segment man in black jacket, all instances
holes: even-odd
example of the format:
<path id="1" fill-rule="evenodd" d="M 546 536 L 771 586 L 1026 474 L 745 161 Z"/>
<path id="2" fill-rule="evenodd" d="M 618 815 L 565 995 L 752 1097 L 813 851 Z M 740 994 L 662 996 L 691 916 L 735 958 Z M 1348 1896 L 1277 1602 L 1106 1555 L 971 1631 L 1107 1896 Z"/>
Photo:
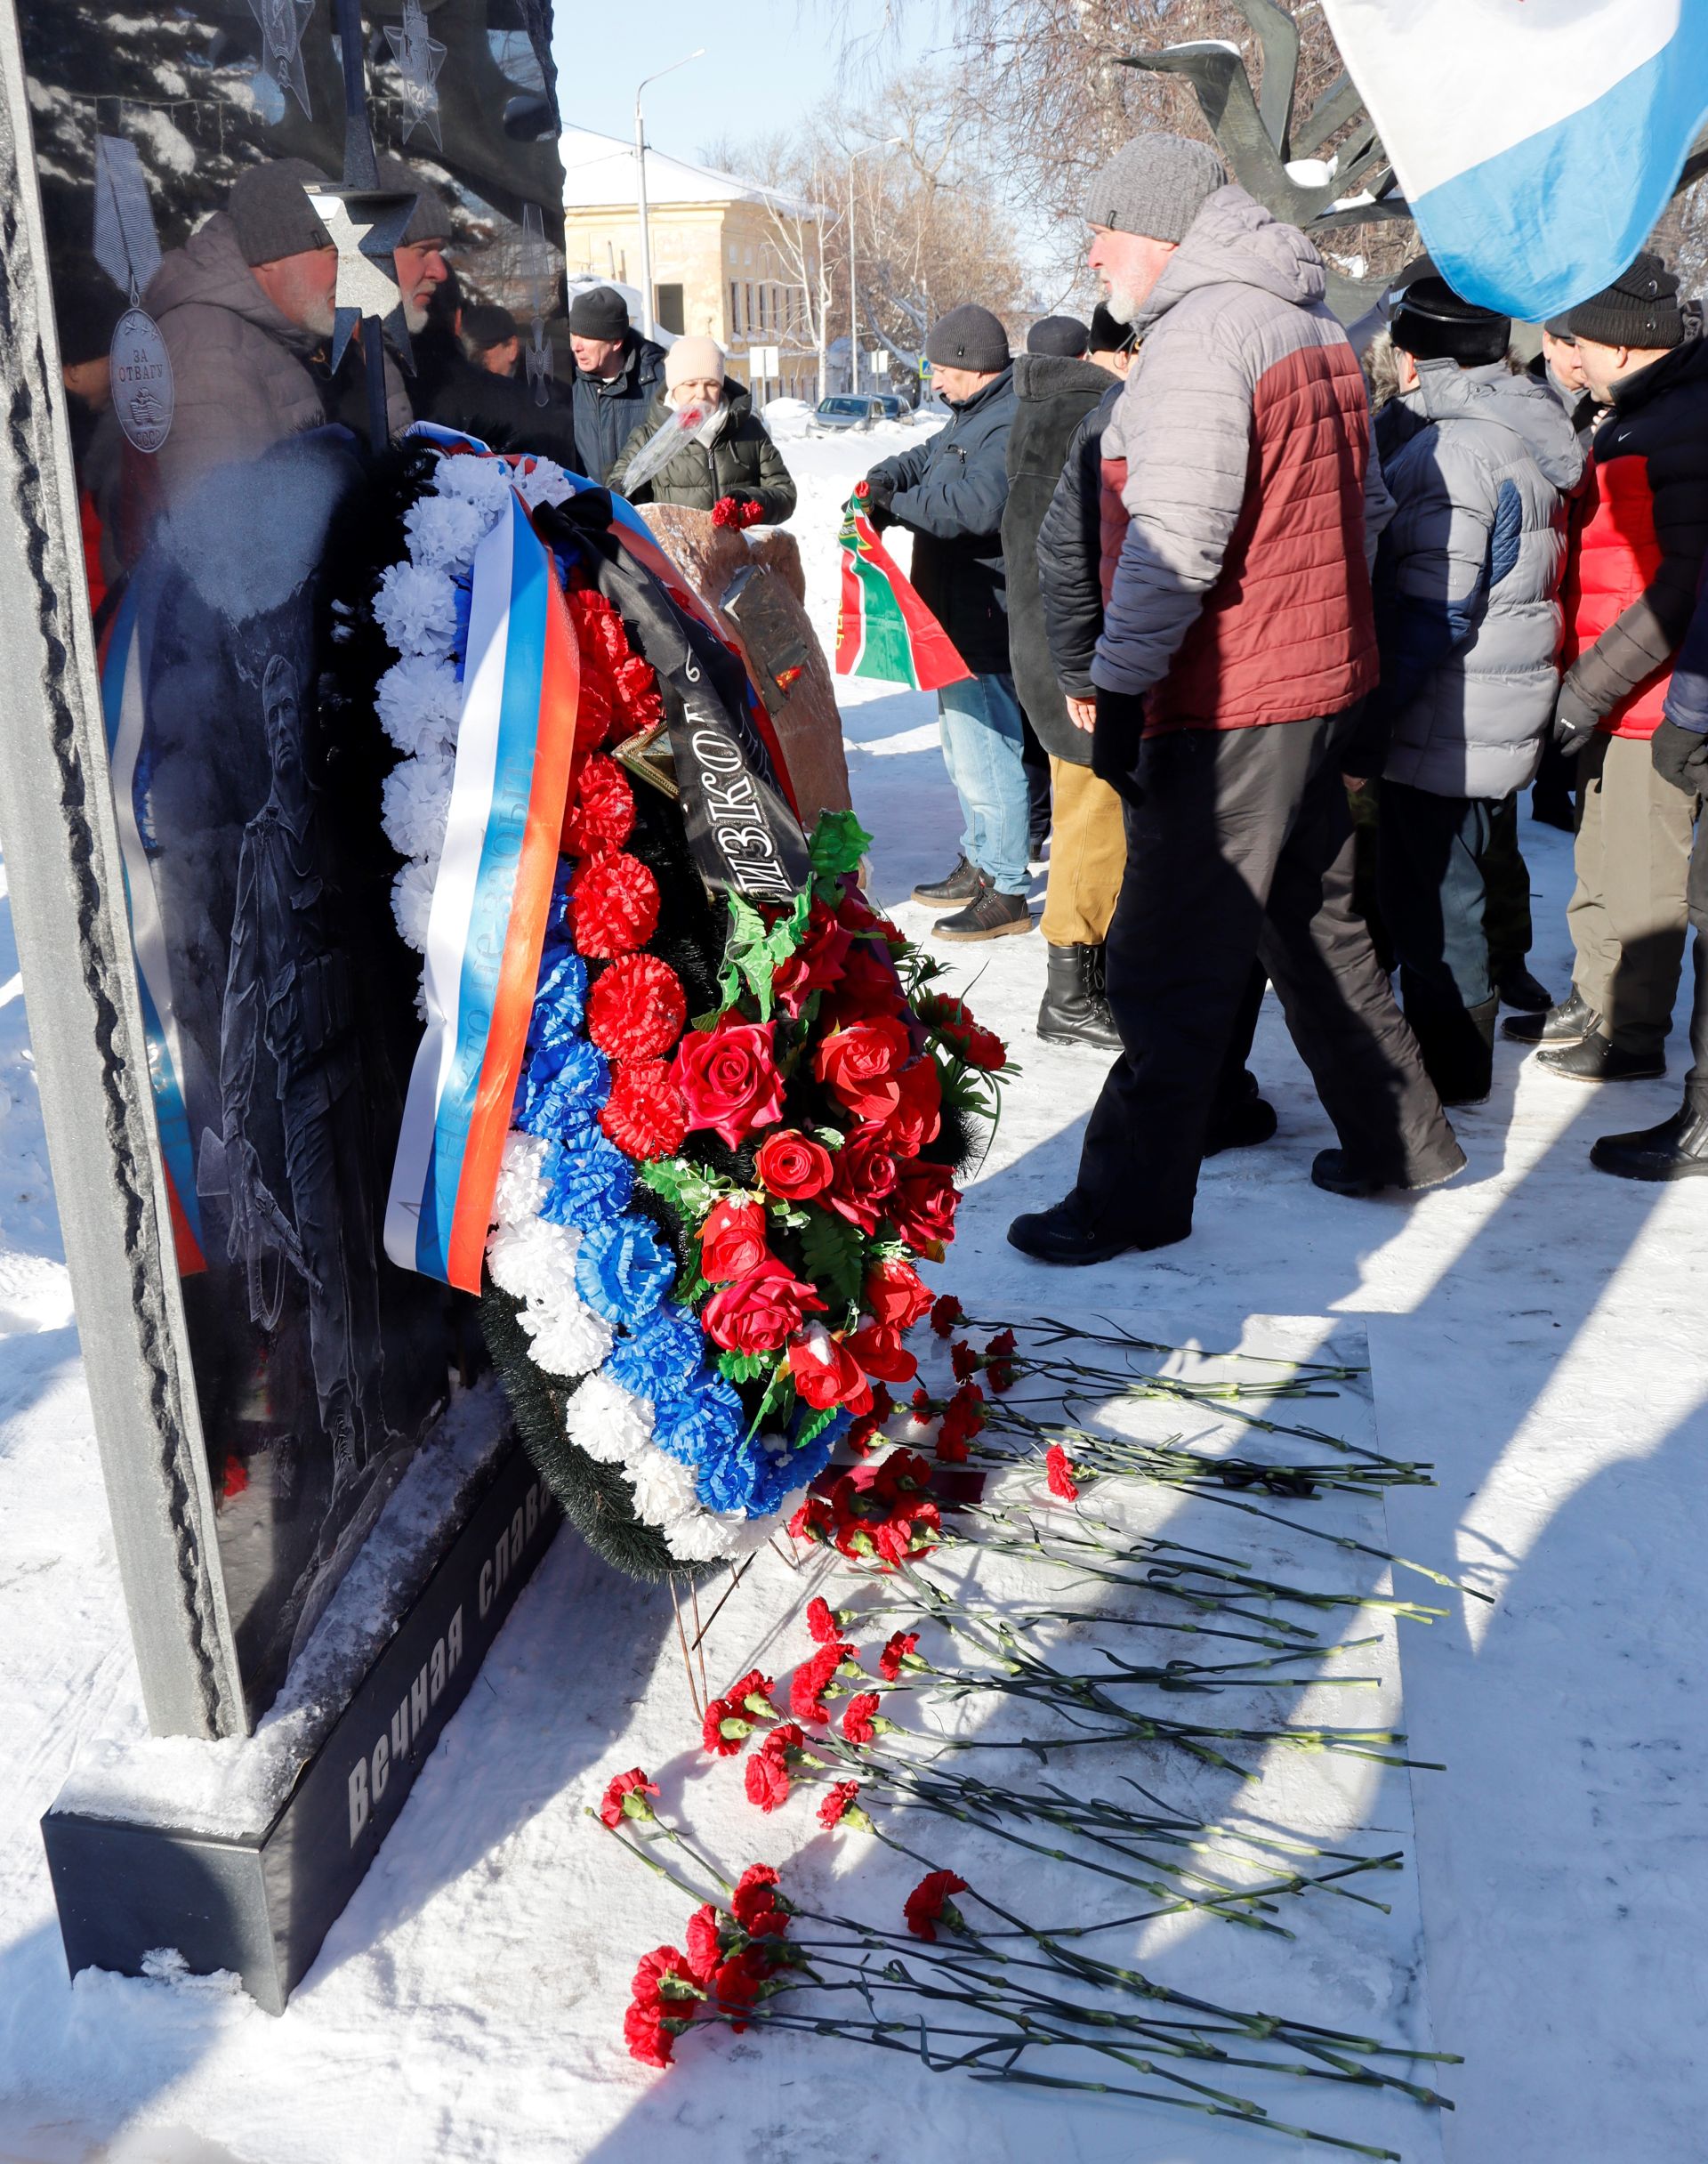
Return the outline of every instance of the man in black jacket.
<path id="1" fill-rule="evenodd" d="M 603 485 L 624 447 L 665 386 L 665 348 L 632 331 L 623 296 L 608 286 L 577 292 L 569 308 L 569 340 L 574 366 L 570 387 L 575 431 L 584 464 L 581 471 Z"/>
<path id="2" fill-rule="evenodd" d="M 866 478 L 874 524 L 906 526 L 914 536 L 911 581 L 965 662 L 971 676 L 939 690 L 939 731 L 946 763 L 961 802 L 964 822 L 958 862 L 946 879 L 914 888 L 914 898 L 928 904 L 961 904 L 932 927 L 939 938 L 968 941 L 1031 931 L 1027 901 L 1029 805 L 1023 752 L 1023 723 L 1011 672 L 1001 524 L 1008 491 L 1005 453 L 1016 404 L 1006 331 L 991 311 L 970 304 L 949 311 L 932 329 L 925 344 L 936 389 L 955 417 L 926 442 L 880 464 Z"/>

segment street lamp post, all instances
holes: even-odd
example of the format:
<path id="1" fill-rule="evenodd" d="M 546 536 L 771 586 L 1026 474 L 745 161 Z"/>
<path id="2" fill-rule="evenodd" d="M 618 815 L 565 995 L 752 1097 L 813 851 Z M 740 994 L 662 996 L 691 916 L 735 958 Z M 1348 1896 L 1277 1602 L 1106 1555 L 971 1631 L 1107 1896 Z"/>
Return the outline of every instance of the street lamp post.
<path id="1" fill-rule="evenodd" d="M 855 160 L 860 156 L 897 146 L 901 139 L 893 138 L 857 148 L 849 153 L 849 269 L 850 293 L 850 391 L 858 394 L 859 368 L 855 174 Z"/>
<path id="2" fill-rule="evenodd" d="M 642 287 L 642 335 L 649 338 L 655 336 L 656 326 L 645 163 L 646 146 L 641 93 L 651 82 L 704 55 L 705 49 L 702 48 L 642 80 L 637 86 L 634 111 L 638 213 L 640 241 Z"/>

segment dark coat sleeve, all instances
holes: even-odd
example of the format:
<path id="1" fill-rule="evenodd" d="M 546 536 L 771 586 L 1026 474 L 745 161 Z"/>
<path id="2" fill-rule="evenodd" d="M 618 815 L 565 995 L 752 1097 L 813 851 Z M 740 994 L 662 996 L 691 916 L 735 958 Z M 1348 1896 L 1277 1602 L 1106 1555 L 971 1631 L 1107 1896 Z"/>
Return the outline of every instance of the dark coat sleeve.
<path id="1" fill-rule="evenodd" d="M 1037 559 L 1046 637 L 1057 680 L 1067 696 L 1089 699 L 1095 693 L 1089 670 L 1103 620 L 1100 531 L 1100 449 L 1105 412 L 1100 408 L 1087 416 L 1072 438 L 1063 470 L 1039 532 Z"/>
<path id="2" fill-rule="evenodd" d="M 757 494 L 767 522 L 777 525 L 787 520 L 796 506 L 798 491 L 778 448 L 762 423 L 755 417 L 753 426 L 757 435 Z"/>
<path id="3" fill-rule="evenodd" d="M 1665 718 L 1675 725 L 1699 734 L 1708 734 L 1708 593 L 1697 607 L 1676 660 L 1665 702 Z"/>

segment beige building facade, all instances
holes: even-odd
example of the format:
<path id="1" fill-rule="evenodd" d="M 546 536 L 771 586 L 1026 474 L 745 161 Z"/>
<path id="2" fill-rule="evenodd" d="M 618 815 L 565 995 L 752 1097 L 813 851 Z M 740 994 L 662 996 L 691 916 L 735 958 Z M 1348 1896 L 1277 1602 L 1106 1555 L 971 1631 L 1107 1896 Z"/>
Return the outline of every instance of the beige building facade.
<path id="1" fill-rule="evenodd" d="M 665 332 L 713 336 L 727 355 L 730 374 L 769 396 L 786 395 L 813 400 L 818 397 L 820 360 L 808 296 L 819 279 L 818 220 L 812 208 L 754 182 L 648 149 L 647 175 L 655 315 Z M 572 279 L 591 274 L 640 287 L 642 262 L 633 147 L 615 138 L 573 128 L 564 135 L 566 271 Z M 753 355 L 770 346 L 777 349 L 777 367 L 756 387 Z"/>

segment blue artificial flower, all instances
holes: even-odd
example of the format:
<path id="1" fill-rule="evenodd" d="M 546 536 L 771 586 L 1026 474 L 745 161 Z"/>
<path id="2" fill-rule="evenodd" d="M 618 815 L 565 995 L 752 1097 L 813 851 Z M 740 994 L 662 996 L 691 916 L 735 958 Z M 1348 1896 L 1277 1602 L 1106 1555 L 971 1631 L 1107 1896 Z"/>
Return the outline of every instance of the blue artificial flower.
<path id="1" fill-rule="evenodd" d="M 543 949 L 542 968 L 526 1041 L 530 1054 L 540 1046 L 575 1030 L 583 1020 L 587 987 L 586 963 L 567 945 L 549 941 Z"/>
<path id="2" fill-rule="evenodd" d="M 452 582 L 455 624 L 454 651 L 460 661 L 467 653 L 471 607 L 472 570 L 455 574 Z"/>
<path id="3" fill-rule="evenodd" d="M 753 1502 L 766 1484 L 771 1462 L 768 1452 L 755 1441 L 752 1444 L 739 1439 L 700 1462 L 696 1482 L 699 1499 L 706 1508 L 723 1514 L 757 1515 Z"/>
<path id="4" fill-rule="evenodd" d="M 682 1463 L 697 1466 L 725 1455 L 740 1442 L 748 1422 L 738 1394 L 723 1377 L 703 1374 L 683 1386 L 671 1387 L 656 1398 L 654 1439 L 662 1449 Z M 619 1380 L 627 1380 L 618 1370 L 624 1346 L 619 1344 L 606 1365 Z"/>
<path id="5" fill-rule="evenodd" d="M 572 1144 L 555 1150 L 548 1175 L 549 1187 L 539 1214 L 550 1223 L 584 1230 L 624 1214 L 632 1196 L 634 1178 L 632 1162 L 595 1128 Z"/>
<path id="6" fill-rule="evenodd" d="M 609 1094 L 609 1068 L 603 1055 L 584 1038 L 571 1035 L 542 1046 L 537 1056 L 524 1066 L 513 1123 L 526 1131 L 548 1139 L 567 1139 L 589 1126 Z"/>
<path id="7" fill-rule="evenodd" d="M 689 1400 L 697 1390 L 710 1397 L 713 1381 L 704 1370 L 705 1336 L 694 1312 L 668 1300 L 639 1325 L 632 1335 L 618 1343 L 607 1362 L 607 1371 L 624 1387 L 658 1402 L 661 1423 L 666 1404 Z M 742 1418 L 740 1401 L 728 1384 L 718 1378 L 717 1387 L 735 1420 Z M 684 1404 L 683 1419 L 707 1412 L 697 1401 Z M 690 1463 L 697 1453 L 690 1448 L 674 1448 L 673 1454 Z"/>
<path id="8" fill-rule="evenodd" d="M 612 1322 L 632 1325 L 657 1306 L 677 1275 L 676 1263 L 650 1221 L 632 1217 L 599 1224 L 584 1233 L 576 1256 L 576 1282 L 582 1297 L 595 1312 Z"/>

